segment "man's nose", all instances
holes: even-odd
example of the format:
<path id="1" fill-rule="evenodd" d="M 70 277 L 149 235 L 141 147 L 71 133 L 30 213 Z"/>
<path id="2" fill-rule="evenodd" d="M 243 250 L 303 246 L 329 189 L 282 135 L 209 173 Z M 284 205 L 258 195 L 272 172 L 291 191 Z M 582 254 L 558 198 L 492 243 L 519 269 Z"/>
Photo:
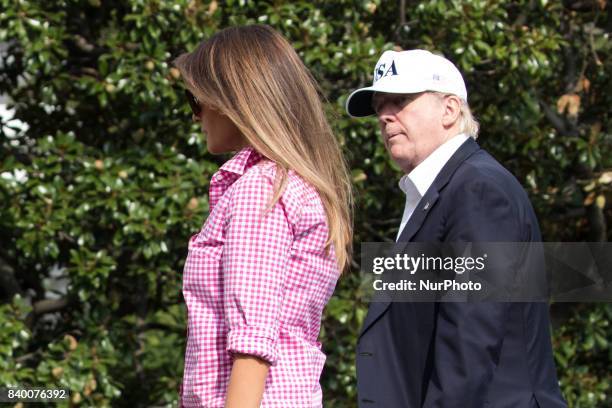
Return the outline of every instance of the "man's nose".
<path id="1" fill-rule="evenodd" d="M 378 108 L 377 115 L 378 118 L 381 123 L 387 123 L 392 122 L 395 118 L 395 113 L 396 113 L 391 103 L 384 103 Z"/>

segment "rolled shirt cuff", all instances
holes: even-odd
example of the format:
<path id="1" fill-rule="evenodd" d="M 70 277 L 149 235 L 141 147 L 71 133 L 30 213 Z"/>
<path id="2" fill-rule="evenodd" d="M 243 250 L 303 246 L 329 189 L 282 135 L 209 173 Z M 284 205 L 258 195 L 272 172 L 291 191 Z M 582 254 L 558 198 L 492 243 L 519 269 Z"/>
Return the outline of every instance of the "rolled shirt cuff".
<path id="1" fill-rule="evenodd" d="M 278 335 L 276 330 L 254 327 L 247 327 L 234 328 L 228 333 L 227 348 L 227 352 L 234 353 L 245 354 L 255 356 L 265 360 L 272 365 L 276 364 L 278 357 L 277 347 L 276 347 Z"/>

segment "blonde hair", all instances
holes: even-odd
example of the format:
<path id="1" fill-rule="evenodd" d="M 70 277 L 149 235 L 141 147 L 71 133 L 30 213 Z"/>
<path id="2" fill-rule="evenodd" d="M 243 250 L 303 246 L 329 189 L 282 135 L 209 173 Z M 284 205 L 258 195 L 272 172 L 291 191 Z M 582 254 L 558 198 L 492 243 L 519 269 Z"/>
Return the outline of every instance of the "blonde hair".
<path id="1" fill-rule="evenodd" d="M 432 91 L 428 91 L 438 96 L 442 99 L 447 96 L 451 95 L 456 96 L 460 99 L 460 119 L 459 131 L 475 139 L 477 138 L 480 126 L 478 121 L 477 121 L 472 113 L 467 101 L 464 100 L 456 95 L 452 94 Z"/>
<path id="2" fill-rule="evenodd" d="M 467 102 L 461 99 L 460 116 L 461 114 L 460 123 L 460 131 L 475 139 L 478 137 L 479 127 L 480 127 L 479 122 L 475 119 Z"/>
<path id="3" fill-rule="evenodd" d="M 293 48 L 278 32 L 265 25 L 250 25 L 223 29 L 201 43 L 193 52 L 180 55 L 174 62 L 188 87 L 200 101 L 227 116 L 238 128 L 250 144 L 259 152 L 277 164 L 277 180 L 272 205 L 278 201 L 283 192 L 289 170 L 293 170 L 316 189 L 320 196 L 327 216 L 329 232 L 326 248 L 333 246 L 340 270 L 344 270 L 350 262 L 352 250 L 352 209 L 353 205 L 351 181 L 345 161 L 325 115 L 318 85 Z"/>

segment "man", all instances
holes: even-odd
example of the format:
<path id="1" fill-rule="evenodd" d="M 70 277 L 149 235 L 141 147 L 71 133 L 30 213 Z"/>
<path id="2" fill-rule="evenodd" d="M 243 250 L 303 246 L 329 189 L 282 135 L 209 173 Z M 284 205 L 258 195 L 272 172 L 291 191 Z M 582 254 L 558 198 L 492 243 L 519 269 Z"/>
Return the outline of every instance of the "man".
<path id="1" fill-rule="evenodd" d="M 517 180 L 475 142 L 479 126 L 468 109 L 466 86 L 458 69 L 448 60 L 424 50 L 386 51 L 375 66 L 373 86 L 354 91 L 347 100 L 347 112 L 354 117 L 377 115 L 385 148 L 405 174 L 398 183 L 407 197 L 397 240 L 408 242 L 539 242 L 541 238 L 536 217 L 526 194 Z M 357 358 L 359 407 L 440 407 L 445 408 L 514 407 L 566 407 L 558 386 L 550 338 L 547 303 L 399 303 L 382 302 L 371 304 L 358 341 Z"/>

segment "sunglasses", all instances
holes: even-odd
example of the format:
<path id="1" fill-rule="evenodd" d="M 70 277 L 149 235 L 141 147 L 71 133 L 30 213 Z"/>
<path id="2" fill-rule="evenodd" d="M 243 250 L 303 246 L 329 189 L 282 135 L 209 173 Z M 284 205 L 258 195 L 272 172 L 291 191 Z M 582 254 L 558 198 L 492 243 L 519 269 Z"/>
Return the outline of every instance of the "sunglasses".
<path id="1" fill-rule="evenodd" d="M 193 93 L 186 89 L 185 90 L 185 94 L 190 107 L 194 116 L 199 117 L 202 109 L 198 100 L 193 94 Z"/>

